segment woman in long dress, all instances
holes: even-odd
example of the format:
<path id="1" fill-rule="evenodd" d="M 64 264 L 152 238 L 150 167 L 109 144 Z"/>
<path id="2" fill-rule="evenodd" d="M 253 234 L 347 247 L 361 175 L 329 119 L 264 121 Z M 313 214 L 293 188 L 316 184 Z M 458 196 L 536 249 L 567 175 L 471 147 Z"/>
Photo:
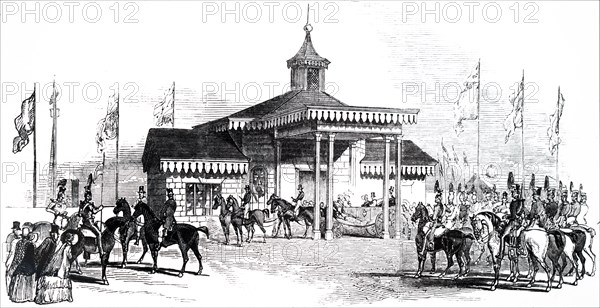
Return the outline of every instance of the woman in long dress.
<path id="1" fill-rule="evenodd" d="M 72 291 L 72 282 L 69 276 L 70 265 L 74 258 L 72 252 L 72 247 L 77 238 L 76 234 L 65 232 L 62 239 L 63 243 L 54 254 L 51 260 L 42 273 L 38 281 L 38 286 L 35 301 L 38 304 L 43 304 L 56 303 L 66 301 L 73 302 Z"/>
<path id="2" fill-rule="evenodd" d="M 11 301 L 18 303 L 33 301 L 35 296 L 36 284 L 35 273 L 36 273 L 34 244 L 31 240 L 31 236 L 29 228 L 23 227 L 22 233 L 23 237 L 16 243 L 14 258 L 7 273 L 11 273 L 9 288 L 9 297 Z"/>

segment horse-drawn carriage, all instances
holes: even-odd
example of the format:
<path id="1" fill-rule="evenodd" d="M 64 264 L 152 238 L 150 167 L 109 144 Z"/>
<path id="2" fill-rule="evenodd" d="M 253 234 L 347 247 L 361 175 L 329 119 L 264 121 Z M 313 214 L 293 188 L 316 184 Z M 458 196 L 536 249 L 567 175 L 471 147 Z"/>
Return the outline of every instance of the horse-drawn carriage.
<path id="1" fill-rule="evenodd" d="M 383 209 L 382 207 L 363 207 L 359 208 L 355 207 L 344 207 L 344 213 L 335 213 L 332 228 L 334 238 L 340 238 L 344 235 L 381 238 L 383 237 L 384 226 Z M 389 226 L 388 230 L 390 237 L 394 237 L 396 228 L 395 224 L 396 218 L 396 212 L 395 208 L 391 207 L 389 209 Z M 326 222 L 324 218 L 321 222 L 321 232 L 325 232 Z"/>

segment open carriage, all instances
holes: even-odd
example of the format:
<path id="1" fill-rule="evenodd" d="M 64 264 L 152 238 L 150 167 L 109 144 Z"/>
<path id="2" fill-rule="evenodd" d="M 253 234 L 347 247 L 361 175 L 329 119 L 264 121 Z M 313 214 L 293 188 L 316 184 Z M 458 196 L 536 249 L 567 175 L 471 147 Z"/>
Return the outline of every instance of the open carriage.
<path id="1" fill-rule="evenodd" d="M 383 236 L 384 227 L 383 208 L 381 207 L 345 207 L 345 213 L 334 217 L 332 229 L 334 238 L 340 238 L 345 235 L 365 237 L 382 238 Z M 389 227 L 388 229 L 390 237 L 394 237 L 395 231 L 396 212 L 395 208 L 389 207 Z M 321 232 L 324 233 L 326 224 L 325 219 L 321 220 Z"/>

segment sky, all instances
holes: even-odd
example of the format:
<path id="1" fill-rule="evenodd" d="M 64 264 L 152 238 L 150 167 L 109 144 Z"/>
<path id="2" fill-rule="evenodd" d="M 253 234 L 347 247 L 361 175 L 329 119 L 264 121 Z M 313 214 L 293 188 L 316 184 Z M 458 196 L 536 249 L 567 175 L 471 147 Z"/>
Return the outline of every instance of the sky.
<path id="1" fill-rule="evenodd" d="M 462 83 L 476 64 L 481 61 L 482 98 L 480 108 L 480 165 L 496 164 L 500 170 L 495 182 L 504 184 L 507 171 L 521 172 L 521 130 L 505 144 L 503 123 L 510 110 L 509 96 L 524 72 L 527 97 L 525 107 L 525 159 L 528 173 L 556 175 L 556 157 L 549 154 L 546 130 L 557 101 L 557 90 L 560 85 L 566 100 L 561 126 L 559 178 L 584 184 L 590 205 L 598 203 L 599 51 L 598 3 L 594 1 L 570 2 L 551 1 L 523 3 L 503 2 L 482 2 L 469 8 L 469 2 L 320 2 L 227 2 L 149 1 L 145 2 L 82 2 L 70 10 L 64 2 L 40 2 L 24 4 L 33 12 L 23 16 L 21 2 L 3 2 L 0 27 L 1 131 L 2 188 L 12 192 L 1 196 L 3 204 L 23 204 L 25 192 L 30 188 L 31 178 L 23 169 L 31 169 L 32 146 L 28 145 L 21 153 L 13 154 L 11 148 L 16 133 L 12 119 L 19 114 L 21 102 L 37 82 L 46 90 L 38 106 L 38 156 L 43 164 L 49 160 L 51 121 L 46 107 L 53 79 L 61 87 L 58 162 L 99 162 L 94 139 L 96 124 L 105 112 L 108 97 L 117 87 L 122 99 L 121 123 L 121 148 L 131 150 L 130 160 L 136 160 L 141 152 L 148 128 L 153 127 L 152 108 L 172 82 L 176 83 L 176 127 L 188 128 L 228 111 L 218 107 L 238 104 L 240 109 L 285 92 L 290 76 L 285 61 L 296 53 L 303 42 L 307 3 L 311 3 L 312 40 L 318 53 L 332 61 L 326 73 L 327 91 L 348 105 L 406 108 L 420 108 L 418 124 L 405 128 L 405 138 L 413 140 L 435 158 L 440 155 L 442 137 L 447 148 L 454 147 L 460 158 L 467 156 L 471 166 L 477 163 L 477 121 L 465 122 L 465 131 L 458 138 L 453 130 L 453 86 Z"/>

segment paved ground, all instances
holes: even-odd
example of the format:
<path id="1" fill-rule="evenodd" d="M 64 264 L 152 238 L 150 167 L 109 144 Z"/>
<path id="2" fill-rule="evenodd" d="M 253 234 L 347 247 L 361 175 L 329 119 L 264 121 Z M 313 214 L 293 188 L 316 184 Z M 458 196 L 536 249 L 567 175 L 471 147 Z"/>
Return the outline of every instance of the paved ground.
<path id="1" fill-rule="evenodd" d="M 142 265 L 132 264 L 124 269 L 112 267 L 108 270 L 109 286 L 100 284 L 100 267 L 94 260 L 83 269 L 83 276 L 74 275 L 74 302 L 53 306 L 94 307 L 112 305 L 136 307 L 189 306 L 253 306 L 257 307 L 286 306 L 363 306 L 367 305 L 386 306 L 581 306 L 599 307 L 600 302 L 598 298 L 599 276 L 587 277 L 576 286 L 567 284 L 560 290 L 553 290 L 549 293 L 543 292 L 542 282 L 528 290 L 522 281 L 514 285 L 503 281 L 496 292 L 489 291 L 491 267 L 485 264 L 472 266 L 472 276 L 457 281 L 429 276 L 418 279 L 412 278 L 416 267 L 414 245 L 412 241 L 386 240 L 348 237 L 333 241 L 315 241 L 296 238 L 291 240 L 267 238 L 267 243 L 252 243 L 239 247 L 222 245 L 220 232 L 213 232 L 212 240 L 201 239 L 204 271 L 200 277 L 193 274 L 198 268 L 198 263 L 191 252 L 186 275 L 182 278 L 176 277 L 182 261 L 178 250 L 175 246 L 160 252 L 158 274 L 149 274 L 151 258 L 148 254 Z M 129 262 L 139 259 L 140 247 L 131 246 Z M 0 307 L 27 306 L 12 304 L 4 294 Z M 116 248 L 112 262 L 115 267 L 120 260 L 120 248 Z M 445 264 L 444 256 L 440 255 L 438 268 L 442 269 Z M 566 281 L 571 282 L 574 277 L 567 277 Z M 2 282 L 2 293 L 6 287 Z"/>

